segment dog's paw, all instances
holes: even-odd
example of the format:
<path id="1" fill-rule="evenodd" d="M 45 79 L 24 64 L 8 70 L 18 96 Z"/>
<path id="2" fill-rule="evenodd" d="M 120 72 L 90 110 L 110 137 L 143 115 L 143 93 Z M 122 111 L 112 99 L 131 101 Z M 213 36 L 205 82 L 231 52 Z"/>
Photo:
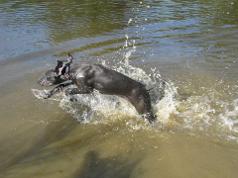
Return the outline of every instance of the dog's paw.
<path id="1" fill-rule="evenodd" d="M 32 92 L 35 97 L 39 99 L 46 99 L 50 97 L 50 92 L 48 90 L 44 90 L 32 89 Z"/>
<path id="2" fill-rule="evenodd" d="M 78 101 L 75 97 L 71 96 L 70 96 L 69 100 L 72 102 L 77 102 Z"/>

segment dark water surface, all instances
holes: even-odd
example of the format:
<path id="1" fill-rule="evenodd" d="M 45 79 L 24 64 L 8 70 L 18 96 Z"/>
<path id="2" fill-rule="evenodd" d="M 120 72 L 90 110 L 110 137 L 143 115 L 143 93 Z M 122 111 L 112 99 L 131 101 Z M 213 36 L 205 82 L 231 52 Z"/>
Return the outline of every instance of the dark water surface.
<path id="1" fill-rule="evenodd" d="M 187 178 L 193 177 L 236 178 L 238 173 L 238 73 L 238 1 L 218 0 L 198 0 L 194 1 L 184 0 L 139 1 L 75 0 L 48 1 L 26 0 L 0 0 L 0 154 L 0 177 L 13 178 L 39 177 L 60 178 L 70 177 L 75 178 L 125 178 L 129 177 L 158 178 L 176 177 Z M 152 127 L 142 120 L 126 101 L 114 97 L 104 96 L 96 93 L 92 95 L 78 96 L 79 103 L 72 103 L 63 96 L 58 96 L 51 100 L 40 100 L 33 96 L 32 89 L 42 89 L 35 83 L 40 75 L 55 64 L 55 59 L 64 57 L 67 52 L 71 52 L 76 58 L 76 62 L 83 61 L 97 62 L 124 73 L 152 87 L 160 84 L 154 79 L 162 76 L 168 83 L 165 96 L 161 101 L 157 100 L 158 95 L 157 90 L 152 91 L 154 109 L 158 117 L 157 123 Z"/>

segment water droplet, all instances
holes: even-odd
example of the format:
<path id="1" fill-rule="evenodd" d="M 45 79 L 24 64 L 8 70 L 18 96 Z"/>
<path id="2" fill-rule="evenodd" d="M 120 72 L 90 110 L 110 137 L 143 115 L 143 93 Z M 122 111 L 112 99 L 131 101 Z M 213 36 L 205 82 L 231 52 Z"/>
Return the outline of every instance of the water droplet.
<path id="1" fill-rule="evenodd" d="M 132 22 L 132 18 L 131 17 L 128 21 L 128 25 L 129 24 Z"/>

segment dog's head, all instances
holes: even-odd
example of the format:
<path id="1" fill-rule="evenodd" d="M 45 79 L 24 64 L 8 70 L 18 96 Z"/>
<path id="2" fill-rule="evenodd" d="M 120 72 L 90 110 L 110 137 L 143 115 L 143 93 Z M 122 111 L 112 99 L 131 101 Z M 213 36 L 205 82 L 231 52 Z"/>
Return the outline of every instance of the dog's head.
<path id="1" fill-rule="evenodd" d="M 56 70 L 50 69 L 52 70 L 48 70 L 38 81 L 38 85 L 39 84 L 42 86 L 51 86 L 56 85 L 63 82 L 65 80 L 62 80 L 60 76 L 58 76 L 56 72 L 54 71 Z"/>
<path id="2" fill-rule="evenodd" d="M 39 84 L 42 86 L 51 86 L 59 84 L 67 80 L 67 75 L 69 74 L 70 70 L 70 66 L 72 62 L 73 58 L 71 54 L 68 54 L 68 56 L 66 60 L 57 60 L 57 64 L 55 68 L 55 69 L 48 70 L 38 81 L 38 85 Z"/>

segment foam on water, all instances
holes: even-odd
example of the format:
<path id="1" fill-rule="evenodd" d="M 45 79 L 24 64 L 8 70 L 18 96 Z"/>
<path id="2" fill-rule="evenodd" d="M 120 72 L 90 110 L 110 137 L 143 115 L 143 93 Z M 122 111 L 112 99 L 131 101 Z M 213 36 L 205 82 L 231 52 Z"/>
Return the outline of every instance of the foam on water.
<path id="1" fill-rule="evenodd" d="M 43 99 L 46 98 L 47 94 L 49 91 L 50 90 L 44 90 L 32 89 L 32 92 L 35 97 L 39 99 Z"/>
<path id="2" fill-rule="evenodd" d="M 186 130 L 190 133 L 194 133 L 199 134 L 206 135 L 220 139 L 222 139 L 238 141 L 238 100 L 234 99 L 232 102 L 226 101 L 219 99 L 212 94 L 214 93 L 207 93 L 201 96 L 191 96 L 186 100 L 181 102 L 177 105 L 177 109 L 174 113 L 175 119 L 176 117 L 177 127 L 181 129 Z"/>
<path id="3" fill-rule="evenodd" d="M 238 134 L 238 99 L 236 99 L 231 103 L 225 103 L 224 106 L 224 112 L 219 114 L 219 120 L 221 120 L 221 126 L 225 126 L 228 130 L 229 131 L 233 131 L 233 132 Z"/>
<path id="4" fill-rule="evenodd" d="M 113 118 L 111 116 L 119 115 L 122 114 L 130 116 L 137 116 L 137 114 L 135 110 L 132 105 L 121 98 L 116 96 L 104 95 L 96 91 L 92 93 L 94 94 L 84 95 L 76 95 L 70 98 L 70 97 L 64 95 L 61 101 L 60 102 L 60 107 L 62 108 L 69 113 L 71 113 L 75 119 L 81 122 L 86 123 L 90 123 L 88 122 L 95 123 L 102 122 L 104 123 L 108 121 L 107 119 Z M 72 100 L 73 97 L 73 102 Z"/>

